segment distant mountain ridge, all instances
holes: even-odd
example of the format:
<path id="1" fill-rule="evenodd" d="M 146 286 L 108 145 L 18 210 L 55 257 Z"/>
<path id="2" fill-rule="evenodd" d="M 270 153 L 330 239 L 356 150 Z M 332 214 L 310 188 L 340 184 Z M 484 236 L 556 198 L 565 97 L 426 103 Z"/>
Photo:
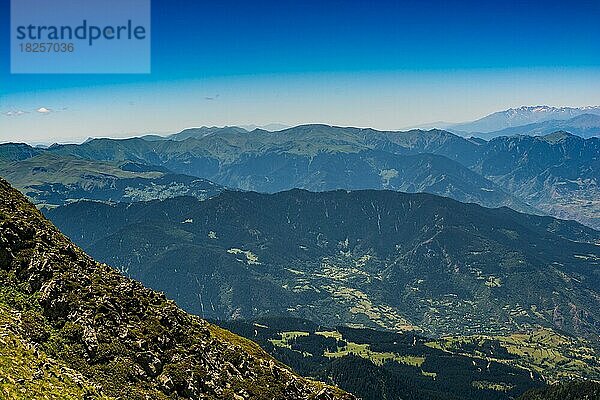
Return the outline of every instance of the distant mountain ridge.
<path id="1" fill-rule="evenodd" d="M 256 129 L 259 129 L 274 132 L 274 131 L 278 131 L 290 128 L 291 126 L 285 124 L 277 123 L 269 123 L 271 124 L 259 125 L 252 124 L 250 125 L 237 125 L 240 127 L 247 130 L 248 131 L 252 131 Z"/>
<path id="2" fill-rule="evenodd" d="M 428 192 L 490 207 L 506 206 L 529 213 L 546 213 L 562 218 L 573 219 L 600 229 L 600 203 L 598 199 L 600 174 L 597 164 L 600 151 L 600 138 L 569 137 L 559 141 L 555 133 L 532 140 L 507 137 L 487 141 L 474 138 L 466 138 L 441 130 L 395 132 L 324 125 L 304 125 L 276 132 L 257 130 L 250 132 L 237 128 L 223 128 L 181 132 L 187 139 L 150 141 L 138 138 L 120 140 L 96 139 L 80 145 L 56 145 L 46 150 L 0 145 L 0 156 L 22 159 L 41 152 L 87 160 L 120 163 L 128 162 L 164 168 L 175 173 L 206 179 L 222 186 L 270 193 L 297 187 L 315 191 L 338 189 L 392 189 L 410 192 Z M 517 172 L 506 167 L 517 168 L 516 160 L 526 161 L 535 168 L 520 168 Z"/>
<path id="3" fill-rule="evenodd" d="M 111 163 L 129 162 L 159 166 L 180 174 L 201 177 L 228 187 L 267 192 L 275 192 L 298 187 L 317 191 L 339 189 L 391 189 L 412 192 L 428 192 L 493 207 L 506 205 L 522 211 L 536 212 L 535 208 L 515 198 L 487 179 L 478 175 L 456 161 L 445 158 L 444 153 L 456 158 L 471 159 L 477 144 L 443 131 L 382 132 L 366 129 L 333 127 L 324 125 L 307 125 L 276 132 L 270 132 L 257 130 L 250 132 L 237 128 L 201 128 L 182 131 L 178 140 L 148 141 L 139 138 L 122 140 L 96 139 L 80 145 L 53 146 L 46 152 L 55 157 L 73 157 Z M 11 167 L 24 171 L 30 161 L 22 160 Z M 26 186 L 18 179 L 12 183 L 20 187 Z M 16 175 L 6 172 L 10 180 Z"/>
<path id="4" fill-rule="evenodd" d="M 275 124 L 259 125 L 241 125 L 217 127 L 218 126 L 206 126 L 190 128 L 187 128 L 177 133 L 161 135 L 155 134 L 150 134 L 139 136 L 143 139 L 148 141 L 171 140 L 181 141 L 190 138 L 201 138 L 201 137 L 213 134 L 217 134 L 230 131 L 238 133 L 251 132 L 249 131 L 260 130 L 270 132 L 274 132 L 284 130 L 291 127 L 287 125 L 274 123 Z"/>
<path id="5" fill-rule="evenodd" d="M 582 114 L 578 116 L 567 120 L 552 120 L 513 127 L 487 133 L 471 133 L 477 136 L 486 139 L 490 139 L 501 136 L 513 136 L 517 135 L 540 136 L 547 135 L 559 131 L 564 131 L 584 138 L 588 138 L 600 136 L 600 115 L 592 114 Z"/>
<path id="6" fill-rule="evenodd" d="M 451 125 L 448 129 L 454 132 L 465 134 L 482 133 L 487 133 L 513 127 L 554 120 L 567 120 L 585 114 L 600 115 L 600 106 L 572 107 L 554 107 L 541 105 L 539 106 L 522 106 L 518 108 L 512 108 L 502 111 L 496 112 L 475 121 Z"/>
<path id="7" fill-rule="evenodd" d="M 47 152 L 34 151 L 23 146 L 5 147 L 5 162 L 0 155 L 0 173 L 34 202 L 39 205 L 52 207 L 80 200 L 90 200 L 120 202 L 130 202 L 165 198 L 184 195 L 194 196 L 200 199 L 205 199 L 220 193 L 224 188 L 205 179 L 174 173 L 163 167 L 146 165 L 129 161 L 115 162 L 88 160 L 72 156 L 62 156 Z M 4 148 L 0 144 L 0 151 Z"/>
<path id="8" fill-rule="evenodd" d="M 211 127 L 189 128 L 182 131 L 178 133 L 172 134 L 164 137 L 165 140 L 170 140 L 181 141 L 192 138 L 200 139 L 206 136 L 220 134 L 232 133 L 237 134 L 243 134 L 249 131 L 243 128 L 235 126 L 229 127 L 225 127 Z"/>
<path id="9" fill-rule="evenodd" d="M 600 138 L 584 139 L 566 132 L 557 132 L 544 136 L 519 136 L 495 138 L 482 147 L 478 161 L 470 167 L 527 203 L 532 204 L 549 214 L 565 219 L 575 219 L 597 229 L 600 227 Z"/>

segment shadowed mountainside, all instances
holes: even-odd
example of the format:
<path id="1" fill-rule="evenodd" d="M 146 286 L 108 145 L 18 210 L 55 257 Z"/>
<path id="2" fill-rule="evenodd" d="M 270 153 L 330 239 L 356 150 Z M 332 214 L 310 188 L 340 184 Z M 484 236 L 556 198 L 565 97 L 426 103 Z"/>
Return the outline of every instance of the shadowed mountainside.
<path id="1" fill-rule="evenodd" d="M 226 192 L 204 202 L 188 197 L 143 203 L 111 205 L 82 202 L 47 211 L 47 215 L 71 238 L 98 259 L 113 264 L 127 274 L 169 294 L 188 311 L 216 319 L 251 318 L 271 313 L 301 317 L 323 324 L 344 324 L 402 330 L 415 329 L 439 335 L 454 334 L 505 333 L 537 325 L 559 328 L 580 336 L 597 337 L 600 327 L 599 279 L 600 267 L 600 233 L 577 223 L 517 213 L 507 208 L 489 209 L 427 194 L 407 194 L 389 191 L 340 191 L 316 193 L 296 190 L 269 195 L 250 192 Z"/>

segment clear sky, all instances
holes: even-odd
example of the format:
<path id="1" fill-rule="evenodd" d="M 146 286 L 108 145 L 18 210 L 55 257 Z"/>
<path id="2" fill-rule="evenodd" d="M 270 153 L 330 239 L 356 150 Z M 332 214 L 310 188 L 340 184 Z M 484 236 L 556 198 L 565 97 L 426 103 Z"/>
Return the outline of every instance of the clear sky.
<path id="1" fill-rule="evenodd" d="M 456 122 L 474 119 L 494 111 L 524 105 L 584 106 L 600 104 L 600 1 L 416 1 L 412 2 L 390 1 L 235 1 L 152 0 L 152 74 L 143 75 L 11 75 L 9 55 L 9 0 L 0 0 L 0 141 L 46 142 L 80 140 L 89 136 L 122 136 L 153 132 L 174 132 L 190 126 L 282 123 L 290 125 L 313 122 L 392 129 L 436 121 Z"/>

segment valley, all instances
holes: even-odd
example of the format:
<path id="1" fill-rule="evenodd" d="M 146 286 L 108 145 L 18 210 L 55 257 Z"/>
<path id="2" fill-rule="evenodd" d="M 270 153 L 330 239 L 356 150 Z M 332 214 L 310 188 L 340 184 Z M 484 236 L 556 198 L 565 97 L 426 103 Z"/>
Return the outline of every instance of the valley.
<path id="1" fill-rule="evenodd" d="M 439 349 L 432 345 L 431 339 L 412 332 L 397 333 L 346 327 L 332 328 L 318 325 L 305 320 L 289 318 L 264 317 L 250 321 L 217 321 L 221 326 L 255 341 L 268 352 L 304 375 L 330 380 L 338 386 L 368 400 L 397 397 L 444 399 L 509 399 L 519 395 L 529 389 L 543 386 L 542 375 L 528 368 L 514 365 L 508 354 L 492 359 L 473 354 L 453 352 Z M 357 382 L 369 382 L 360 386 Z"/>

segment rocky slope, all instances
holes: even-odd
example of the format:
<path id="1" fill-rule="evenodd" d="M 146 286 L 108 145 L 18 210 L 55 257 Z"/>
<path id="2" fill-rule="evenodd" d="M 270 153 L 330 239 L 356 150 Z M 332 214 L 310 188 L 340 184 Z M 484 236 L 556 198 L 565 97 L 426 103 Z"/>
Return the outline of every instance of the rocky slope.
<path id="1" fill-rule="evenodd" d="M 299 377 L 267 355 L 255 344 L 182 311 L 162 294 L 144 288 L 141 284 L 126 278 L 108 266 L 96 262 L 74 245 L 50 223 L 16 190 L 0 179 L 0 355 L 0 386 L 3 398 L 16 399 L 30 396 L 34 398 L 205 399 L 347 399 L 353 398 L 338 390 Z"/>

